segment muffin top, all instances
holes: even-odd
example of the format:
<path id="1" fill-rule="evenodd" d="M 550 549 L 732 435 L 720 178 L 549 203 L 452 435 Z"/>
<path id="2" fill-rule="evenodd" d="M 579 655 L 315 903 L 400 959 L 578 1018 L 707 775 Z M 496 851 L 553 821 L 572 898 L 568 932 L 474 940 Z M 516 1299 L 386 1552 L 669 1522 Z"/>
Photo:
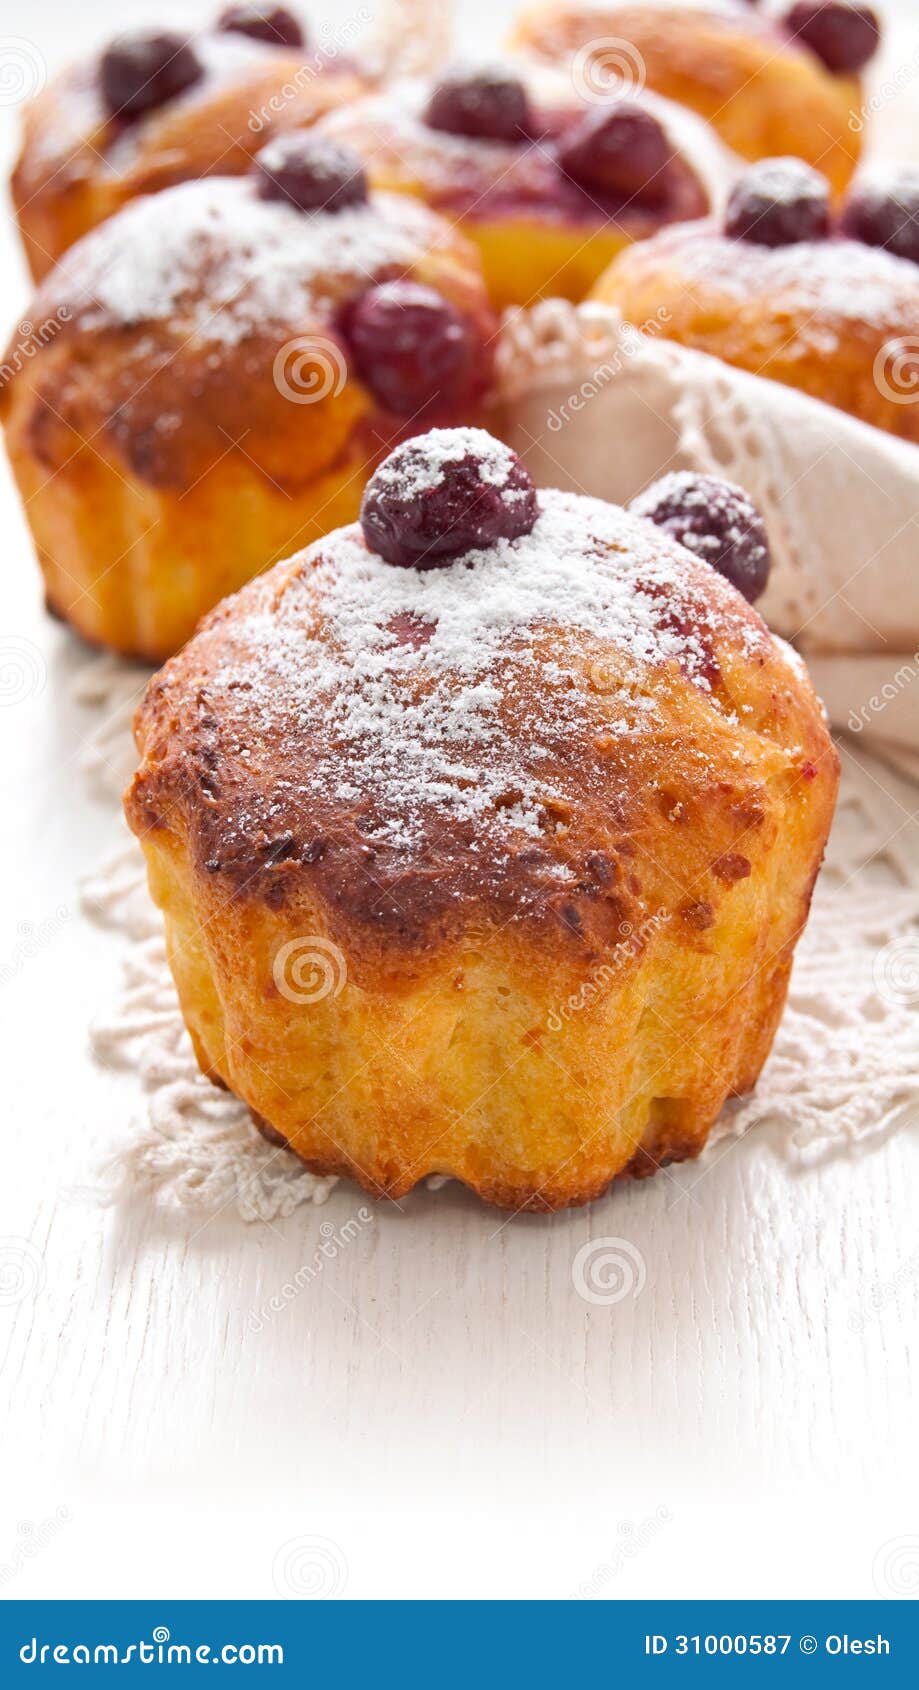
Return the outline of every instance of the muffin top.
<path id="1" fill-rule="evenodd" d="M 109 444 L 135 475 L 158 487 L 185 489 L 242 440 L 248 459 L 285 488 L 340 462 L 346 449 L 378 457 L 380 420 L 389 435 L 456 416 L 458 405 L 474 413 L 489 385 L 496 322 L 485 291 L 478 256 L 464 238 L 428 207 L 404 195 L 368 194 L 358 160 L 309 133 L 279 138 L 262 151 L 249 175 L 189 182 L 133 202 L 79 241 L 42 284 L 32 309 L 35 320 L 53 325 L 35 357 L 23 365 L 1 396 L 8 406 L 26 389 L 33 397 L 30 427 L 35 451 L 49 469 L 69 458 L 81 438 Z M 332 197 L 328 206 L 313 210 L 295 202 L 317 191 Z"/>
<path id="2" fill-rule="evenodd" d="M 520 923 L 555 944 L 601 950 L 663 901 L 693 942 L 712 922 L 718 900 L 769 841 L 769 790 L 776 782 L 816 779 L 829 740 L 804 672 L 725 579 L 650 522 L 594 499 L 534 489 L 516 455 L 478 430 L 435 431 L 398 449 L 368 484 L 361 523 L 340 531 L 271 571 L 217 610 L 149 688 L 136 723 L 143 763 L 128 802 L 134 829 L 167 827 L 187 836 L 198 873 L 238 897 L 321 903 L 331 928 L 347 929 L 349 946 L 380 956 L 447 942 L 474 921 Z"/>
<path id="3" fill-rule="evenodd" d="M 480 221 L 514 215 L 560 222 L 596 223 L 615 219 L 641 231 L 665 222 L 701 216 L 720 199 L 731 172 L 731 159 L 703 120 L 670 101 L 644 91 L 596 100 L 580 98 L 572 80 L 542 67 L 511 62 L 505 66 L 449 69 L 438 82 L 411 80 L 338 109 L 321 120 L 321 131 L 354 145 L 365 158 L 372 181 L 422 195 L 437 208 Z"/>
<path id="4" fill-rule="evenodd" d="M 26 145 L 21 163 L 24 190 L 53 186 L 55 173 L 62 172 L 60 186 L 88 177 L 128 182 L 147 157 L 154 157 L 168 181 L 170 144 L 181 147 L 208 169 L 216 167 L 214 157 L 241 145 L 252 153 L 280 115 L 282 121 L 305 121 L 312 107 L 321 112 L 337 97 L 329 83 L 334 72 L 343 78 L 342 93 L 355 97 L 363 86 L 346 55 L 233 29 L 216 27 L 188 38 L 154 30 L 132 32 L 63 70 L 29 108 L 26 121 Z M 218 147 L 219 130 L 212 133 L 203 115 L 211 105 L 231 127 Z M 181 157 L 172 159 L 173 180 L 181 179 Z M 271 100 L 281 89 L 286 115 Z M 143 104 L 132 110 L 131 94 L 137 102 L 139 88 Z M 146 50 L 149 66 L 145 74 L 140 56 Z M 129 62 L 133 50 L 137 71 Z M 155 60 L 163 67 L 157 76 Z"/>
<path id="5" fill-rule="evenodd" d="M 361 203 L 303 214 L 290 200 L 261 198 L 254 174 L 244 177 L 215 177 L 183 184 L 128 205 L 70 249 L 40 292 L 40 302 L 52 313 L 64 305 L 82 332 L 136 329 L 145 325 L 166 331 L 178 342 L 188 337 L 231 345 L 272 327 L 288 329 L 330 319 L 343 301 L 368 282 L 404 274 L 428 248 L 464 255 L 470 250 L 425 206 L 402 195 L 375 193 Z"/>

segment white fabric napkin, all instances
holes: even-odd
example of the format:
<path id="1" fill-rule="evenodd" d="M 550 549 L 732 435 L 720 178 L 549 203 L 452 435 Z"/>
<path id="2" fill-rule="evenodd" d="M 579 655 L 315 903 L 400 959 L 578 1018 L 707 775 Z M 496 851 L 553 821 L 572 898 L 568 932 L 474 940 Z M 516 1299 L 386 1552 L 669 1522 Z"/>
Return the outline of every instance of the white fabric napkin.
<path id="1" fill-rule="evenodd" d="M 551 300 L 506 316 L 499 351 L 504 434 L 525 459 L 538 484 L 560 486 L 623 503 L 668 469 L 691 468 L 726 476 L 746 486 L 767 519 L 773 555 L 771 581 L 758 607 L 770 625 L 804 652 L 836 728 L 855 734 L 919 774 L 919 652 L 919 449 L 796 391 L 630 327 L 610 307 Z M 919 403 L 919 385 L 910 387 L 910 370 L 900 370 L 905 403 Z"/>

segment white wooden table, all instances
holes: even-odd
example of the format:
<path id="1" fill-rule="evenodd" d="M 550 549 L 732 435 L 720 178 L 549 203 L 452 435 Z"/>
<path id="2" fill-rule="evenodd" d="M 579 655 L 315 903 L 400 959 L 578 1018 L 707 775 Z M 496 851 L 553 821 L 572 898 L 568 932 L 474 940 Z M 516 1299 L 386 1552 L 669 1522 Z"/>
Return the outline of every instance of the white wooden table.
<path id="1" fill-rule="evenodd" d="M 316 1588 L 356 1595 L 867 1595 L 891 1593 L 905 1559 L 919 1555 L 919 1483 L 916 1458 L 919 1134 L 907 1130 L 860 1160 L 792 1175 L 765 1133 L 728 1146 L 704 1173 L 690 1164 L 579 1212 L 509 1221 L 452 1187 L 383 1210 L 274 1316 L 257 1314 L 312 1259 L 329 1223 L 339 1228 L 365 1204 L 357 1190 L 340 1184 L 327 1204 L 272 1227 L 165 1217 L 141 1199 L 112 1212 L 77 1195 L 98 1146 L 125 1129 L 140 1100 L 132 1077 L 98 1071 L 88 1058 L 86 1024 L 116 993 L 121 947 L 79 915 L 78 884 L 111 847 L 112 811 L 87 795 L 76 758 L 88 721 L 70 703 L 69 678 L 86 654 L 44 617 L 24 527 L 4 473 L 1 645 L 26 672 L 25 698 L 0 709 L 3 867 L 0 873 L 0 1008 L 4 1118 L 0 1234 L 30 1242 L 36 1293 L 0 1308 L 0 1386 L 7 1423 L 0 1439 L 0 1593 L 7 1595 L 275 1595 Z M 572 1284 L 572 1259 L 588 1239 L 625 1238 L 649 1264 L 641 1294 L 609 1306 L 586 1303 Z M 114 2 L 86 9 L 48 1 L 8 25 L 38 39 L 51 64 L 125 22 Z M 11 236 L 3 248 L 3 328 L 24 312 L 27 297 Z"/>

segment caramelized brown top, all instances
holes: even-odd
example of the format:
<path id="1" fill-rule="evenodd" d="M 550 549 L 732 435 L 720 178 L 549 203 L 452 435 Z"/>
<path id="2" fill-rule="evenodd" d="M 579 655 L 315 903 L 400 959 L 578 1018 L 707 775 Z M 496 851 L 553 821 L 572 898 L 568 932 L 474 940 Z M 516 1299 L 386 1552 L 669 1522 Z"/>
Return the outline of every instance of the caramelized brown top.
<path id="1" fill-rule="evenodd" d="M 731 587 L 652 526 L 598 501 L 545 491 L 534 531 L 427 573 L 397 568 L 368 552 L 358 527 L 342 531 L 276 568 L 215 612 L 189 646 L 152 681 L 135 725 L 143 762 L 127 799 L 128 818 L 137 833 L 165 828 L 189 844 L 194 871 L 223 895 L 322 910 L 331 930 L 357 954 L 405 967 L 413 950 L 436 947 L 484 925 L 521 924 L 552 946 L 599 952 L 639 934 L 643 921 L 663 909 L 690 945 L 699 943 L 721 899 L 775 843 L 776 820 L 792 789 L 835 778 L 835 762 L 821 714 L 804 672 Z"/>

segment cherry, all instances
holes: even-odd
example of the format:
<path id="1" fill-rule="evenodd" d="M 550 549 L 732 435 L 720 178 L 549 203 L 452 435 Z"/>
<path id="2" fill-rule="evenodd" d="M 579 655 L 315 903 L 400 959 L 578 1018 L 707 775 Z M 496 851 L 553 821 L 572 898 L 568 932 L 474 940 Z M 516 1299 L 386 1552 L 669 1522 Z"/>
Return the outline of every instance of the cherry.
<path id="1" fill-rule="evenodd" d="M 607 107 L 599 106 L 582 116 L 558 147 L 558 158 L 562 169 L 577 182 L 604 192 L 627 198 L 653 188 L 673 155 L 667 135 L 657 118 L 633 101 L 622 99 Z"/>
<path id="2" fill-rule="evenodd" d="M 367 202 L 368 187 L 362 160 L 354 150 L 309 132 L 291 132 L 274 138 L 258 154 L 255 162 L 259 196 L 266 200 L 286 200 L 302 211 L 337 211 L 345 207 Z"/>
<path id="3" fill-rule="evenodd" d="M 752 604 L 767 585 L 771 561 L 767 532 L 760 512 L 742 488 L 727 480 L 686 471 L 664 475 L 630 503 L 630 512 L 649 520 L 723 575 Z"/>
<path id="4" fill-rule="evenodd" d="M 181 36 L 172 32 L 140 31 L 115 37 L 101 56 L 100 78 L 103 97 L 111 115 L 133 117 L 162 105 L 196 82 L 203 74 L 203 67 L 193 47 Z"/>
<path id="5" fill-rule="evenodd" d="M 841 227 L 844 233 L 868 245 L 885 248 L 900 257 L 919 264 L 919 169 L 905 167 L 889 182 L 866 182 L 852 190 L 842 214 Z"/>
<path id="6" fill-rule="evenodd" d="M 777 158 L 762 161 L 746 169 L 735 183 L 728 198 L 725 225 L 727 235 L 769 247 L 777 247 L 802 241 L 822 238 L 828 233 L 830 220 L 828 183 L 820 174 L 796 158 Z"/>
<path id="7" fill-rule="evenodd" d="M 449 430 L 435 429 L 396 448 L 377 469 L 364 491 L 360 519 L 366 544 L 391 564 L 425 570 L 445 566 L 461 554 L 530 533 L 538 516 L 537 492 L 525 467 L 515 453 L 481 429 L 461 428 Z"/>
<path id="8" fill-rule="evenodd" d="M 790 32 L 812 50 L 829 71 L 838 74 L 854 74 L 864 67 L 873 55 L 880 39 L 880 26 L 877 14 L 871 6 L 851 3 L 847 0 L 796 0 L 783 20 Z"/>
<path id="9" fill-rule="evenodd" d="M 400 415 L 411 416 L 438 400 L 454 400 L 467 390 L 473 373 L 474 344 L 469 322 L 449 300 L 430 287 L 403 280 L 387 282 L 369 288 L 346 313 L 345 332 L 351 342 L 357 372 L 384 407 Z"/>
<path id="10" fill-rule="evenodd" d="M 282 5 L 271 5 L 266 0 L 263 5 L 242 3 L 229 5 L 219 16 L 216 27 L 219 32 L 238 33 L 267 44 L 290 48 L 305 46 L 305 36 L 301 24 L 294 14 Z"/>
<path id="11" fill-rule="evenodd" d="M 474 72 L 460 69 L 446 72 L 433 90 L 423 118 L 429 127 L 459 136 L 513 143 L 527 137 L 533 124 L 527 92 L 520 79 L 503 70 L 483 68 Z"/>

